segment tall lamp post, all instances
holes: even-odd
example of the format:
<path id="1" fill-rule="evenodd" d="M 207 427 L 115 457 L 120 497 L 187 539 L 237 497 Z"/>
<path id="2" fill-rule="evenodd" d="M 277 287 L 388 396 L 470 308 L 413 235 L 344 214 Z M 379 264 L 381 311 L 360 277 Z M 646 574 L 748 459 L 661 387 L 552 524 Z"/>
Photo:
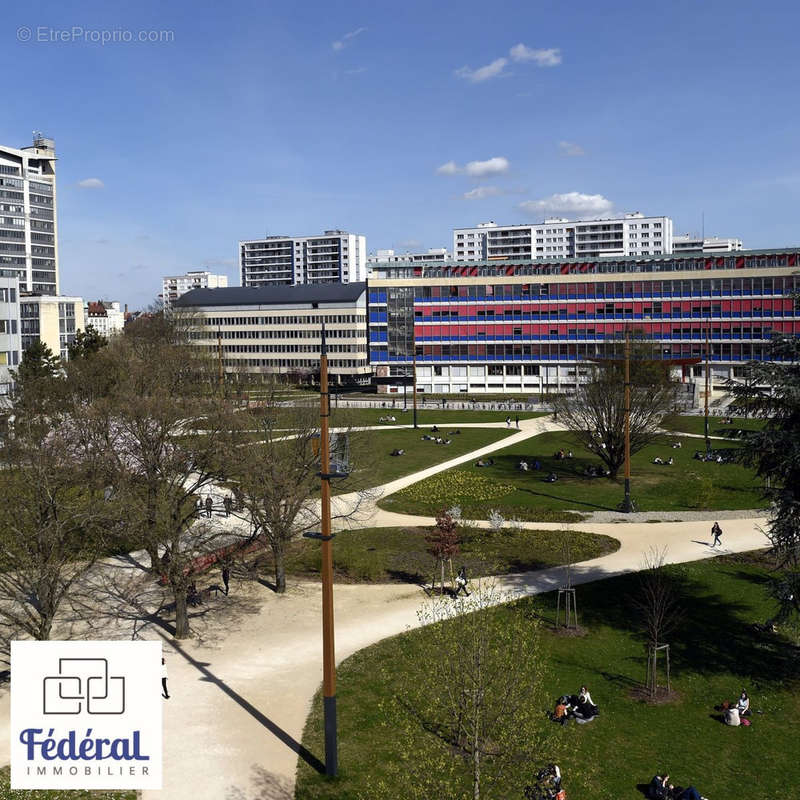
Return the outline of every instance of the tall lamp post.
<path id="1" fill-rule="evenodd" d="M 709 339 L 708 326 L 706 326 L 705 337 L 705 364 L 704 368 L 705 380 L 704 420 L 704 431 L 706 456 L 707 460 L 711 454 L 711 449 L 709 433 L 709 404 L 710 382 L 709 351 Z"/>
<path id="2" fill-rule="evenodd" d="M 414 429 L 418 429 L 417 414 L 417 384 L 416 361 L 416 345 L 414 328 L 412 326 L 412 369 L 413 391 L 413 425 Z"/>
<path id="3" fill-rule="evenodd" d="M 329 427 L 330 407 L 328 380 L 328 368 L 325 327 L 323 322 L 321 340 L 320 373 L 320 463 L 321 495 L 321 533 L 304 533 L 307 538 L 321 539 L 321 555 L 323 646 L 323 690 L 325 761 L 326 776 L 333 777 L 337 775 L 338 769 L 336 696 L 336 676 L 334 638 L 333 573 L 331 518 L 331 478 L 347 477 L 345 472 L 331 472 Z"/>
<path id="4" fill-rule="evenodd" d="M 625 513 L 632 513 L 635 509 L 635 505 L 631 497 L 630 484 L 630 399 L 630 336 L 627 327 L 625 333 L 624 356 L 624 498 L 621 509 Z"/>

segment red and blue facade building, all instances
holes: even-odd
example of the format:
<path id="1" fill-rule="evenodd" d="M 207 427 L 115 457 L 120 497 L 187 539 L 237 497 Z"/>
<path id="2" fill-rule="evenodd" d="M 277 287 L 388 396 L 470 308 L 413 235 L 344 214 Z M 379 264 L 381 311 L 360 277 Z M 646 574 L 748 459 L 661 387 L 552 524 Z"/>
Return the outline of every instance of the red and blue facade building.
<path id="1" fill-rule="evenodd" d="M 653 356 L 684 364 L 681 375 L 687 381 L 701 374 L 704 366 L 685 366 L 707 356 L 715 383 L 740 376 L 743 362 L 767 358 L 769 340 L 777 334 L 800 335 L 800 315 L 795 297 L 800 291 L 800 248 L 707 255 L 692 253 L 654 257 L 603 258 L 592 261 L 488 261 L 468 263 L 403 264 L 379 265 L 368 282 L 370 361 L 374 371 L 384 379 L 408 374 L 414 345 L 417 353 L 417 386 L 424 391 L 456 393 L 554 391 L 573 387 L 582 365 L 608 354 L 611 341 L 618 341 L 626 329 L 651 343 Z M 385 391 L 397 390 L 389 379 Z"/>

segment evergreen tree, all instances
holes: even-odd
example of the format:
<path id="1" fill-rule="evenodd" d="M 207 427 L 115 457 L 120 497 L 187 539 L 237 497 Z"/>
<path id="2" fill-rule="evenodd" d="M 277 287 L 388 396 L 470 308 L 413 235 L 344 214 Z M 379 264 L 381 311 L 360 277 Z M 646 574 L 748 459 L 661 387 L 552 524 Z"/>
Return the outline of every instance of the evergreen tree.
<path id="1" fill-rule="evenodd" d="M 69 360 L 74 360 L 82 358 L 87 358 L 107 346 L 108 342 L 107 338 L 96 330 L 92 325 L 88 325 L 84 331 L 79 330 L 76 334 L 74 342 L 70 343 L 68 347 L 68 352 Z"/>
<path id="2" fill-rule="evenodd" d="M 768 361 L 748 362 L 745 369 L 746 379 L 743 383 L 729 382 L 728 389 L 733 396 L 733 409 L 766 420 L 762 430 L 741 432 L 744 442 L 742 459 L 755 467 L 758 474 L 764 481 L 764 494 L 772 503 L 767 532 L 779 567 L 770 589 L 778 604 L 777 621 L 783 621 L 793 615 L 800 615 L 800 338 L 788 336 L 774 338 L 769 346 Z"/>

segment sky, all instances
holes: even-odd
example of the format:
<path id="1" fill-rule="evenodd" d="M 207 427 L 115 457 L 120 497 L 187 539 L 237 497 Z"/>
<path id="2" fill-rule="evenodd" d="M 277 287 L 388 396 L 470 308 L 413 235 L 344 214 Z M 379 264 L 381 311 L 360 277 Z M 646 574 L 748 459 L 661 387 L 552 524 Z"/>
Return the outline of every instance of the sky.
<path id="1" fill-rule="evenodd" d="M 341 1 L 280 3 L 240 0 L 236 3 L 138 0 L 41 2 L 4 7 L 0 63 L 6 86 L 0 117 L 0 143 L 26 147 L 35 129 L 56 140 L 61 292 L 91 299 L 113 299 L 140 309 L 155 301 L 162 276 L 208 267 L 238 285 L 237 241 L 268 235 L 311 235 L 333 227 L 367 235 L 367 250 L 452 247 L 452 229 L 492 219 L 501 224 L 541 221 L 545 216 L 594 217 L 634 211 L 673 217 L 676 231 L 701 233 L 740 237 L 748 249 L 799 244 L 800 169 L 797 41 L 800 4 L 781 0 L 677 0 L 662 3 L 528 2 Z"/>

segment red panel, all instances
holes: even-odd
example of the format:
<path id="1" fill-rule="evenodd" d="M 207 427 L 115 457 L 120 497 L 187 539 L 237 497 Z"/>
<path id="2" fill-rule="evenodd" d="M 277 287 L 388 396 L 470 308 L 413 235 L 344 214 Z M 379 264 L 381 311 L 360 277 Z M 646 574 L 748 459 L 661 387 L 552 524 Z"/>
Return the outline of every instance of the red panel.
<path id="1" fill-rule="evenodd" d="M 736 261 L 735 268 L 738 269 L 744 268 L 744 257 L 736 257 Z"/>
<path id="2" fill-rule="evenodd" d="M 561 266 L 561 274 L 568 274 L 569 270 L 569 265 L 565 264 Z"/>
<path id="3" fill-rule="evenodd" d="M 706 259 L 705 262 L 704 266 L 707 270 L 712 268 L 712 259 Z"/>
<path id="4" fill-rule="evenodd" d="M 415 267 L 413 271 L 415 276 L 421 276 L 422 274 L 422 268 L 420 267 Z"/>
<path id="5" fill-rule="evenodd" d="M 796 266 L 796 254 L 790 254 L 788 260 L 789 266 Z"/>
<path id="6" fill-rule="evenodd" d="M 581 264 L 579 269 L 581 273 L 586 273 L 588 269 L 588 264 L 584 263 L 582 264 Z"/>
<path id="7" fill-rule="evenodd" d="M 515 267 L 511 266 L 507 266 L 505 269 L 505 274 L 509 276 L 513 275 L 515 272 Z"/>
<path id="8" fill-rule="evenodd" d="M 473 276 L 477 276 L 478 272 L 478 268 L 475 266 L 470 268 L 470 275 Z"/>

